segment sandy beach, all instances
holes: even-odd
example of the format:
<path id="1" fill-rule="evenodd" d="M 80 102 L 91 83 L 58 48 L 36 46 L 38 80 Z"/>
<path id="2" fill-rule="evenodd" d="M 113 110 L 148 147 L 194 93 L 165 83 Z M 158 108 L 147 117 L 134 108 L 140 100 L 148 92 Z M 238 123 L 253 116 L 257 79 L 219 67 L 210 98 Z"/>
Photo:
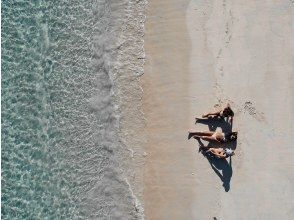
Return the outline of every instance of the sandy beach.
<path id="1" fill-rule="evenodd" d="M 196 0 L 102 0 L 93 1 L 62 0 L 58 1 L 2 1 L 1 23 L 1 219 L 48 219 L 207 220 L 294 220 L 294 150 L 292 141 L 294 105 L 294 55 L 293 0 L 268 1 Z M 188 130 L 206 130 L 227 132 L 233 129 L 239 132 L 238 141 L 221 145 L 235 150 L 236 155 L 226 160 L 219 160 L 204 156 L 199 150 L 200 145 L 215 147 L 219 145 L 193 139 L 188 140 Z M 223 121 L 194 121 L 197 116 L 224 107 L 229 102 L 235 114 L 233 126 Z"/>
<path id="2" fill-rule="evenodd" d="M 150 0 L 147 9 L 147 19 L 145 25 L 145 47 L 146 57 L 145 70 L 141 81 L 144 92 L 143 99 L 143 109 L 146 120 L 147 143 L 145 149 L 147 154 L 144 172 L 144 193 L 143 200 L 145 212 L 145 219 L 240 219 L 294 219 L 293 165 L 294 153 L 290 135 L 294 133 L 293 124 L 294 103 L 293 54 L 293 3 L 289 1 L 266 1 L 262 2 L 248 1 L 190 1 L 186 0 L 160 1 Z M 227 103 L 229 102 L 236 114 L 232 128 L 240 133 L 236 146 L 236 155 L 232 158 L 231 165 L 227 162 L 214 164 L 217 169 L 213 169 L 209 162 L 198 150 L 199 146 L 196 140 L 187 140 L 188 129 L 208 130 L 208 124 L 195 123 L 195 117 Z M 214 129 L 221 130 L 225 128 L 221 124 Z"/>

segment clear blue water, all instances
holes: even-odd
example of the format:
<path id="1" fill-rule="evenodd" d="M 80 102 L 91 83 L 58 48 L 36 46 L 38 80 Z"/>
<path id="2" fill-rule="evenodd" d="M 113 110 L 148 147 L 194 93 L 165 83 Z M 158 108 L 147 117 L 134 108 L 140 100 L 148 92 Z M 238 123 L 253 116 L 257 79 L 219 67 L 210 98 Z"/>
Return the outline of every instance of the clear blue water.
<path id="1" fill-rule="evenodd" d="M 114 111 L 114 107 L 111 75 L 112 61 L 115 62 L 115 48 L 110 47 L 117 41 L 117 29 L 122 23 L 125 5 L 114 1 L 80 1 L 76 0 L 28 1 L 2 0 L 2 7 L 2 197 L 2 219 L 86 219 L 90 218 L 101 219 L 121 219 L 124 215 L 128 220 L 136 217 L 128 187 L 119 177 L 115 152 L 119 145 L 116 139 L 117 121 Z"/>

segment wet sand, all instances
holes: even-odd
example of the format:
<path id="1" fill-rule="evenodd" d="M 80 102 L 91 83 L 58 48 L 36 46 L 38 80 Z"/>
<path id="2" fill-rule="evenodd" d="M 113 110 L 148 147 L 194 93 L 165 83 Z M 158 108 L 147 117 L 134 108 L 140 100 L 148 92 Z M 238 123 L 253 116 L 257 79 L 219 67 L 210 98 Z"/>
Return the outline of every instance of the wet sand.
<path id="1" fill-rule="evenodd" d="M 148 4 L 145 41 L 146 61 L 144 75 L 141 80 L 144 92 L 143 105 L 146 121 L 147 144 L 146 149 L 147 154 L 144 175 L 144 203 L 146 219 L 223 219 L 292 219 L 294 215 L 294 193 L 293 189 L 294 175 L 292 170 L 294 161 L 290 135 L 294 133 L 293 124 L 294 103 L 293 52 L 293 4 L 289 1 L 272 2 L 238 1 L 162 1 L 150 0 Z M 233 128 L 239 132 L 236 153 L 231 162 L 214 163 L 214 170 L 208 160 L 198 153 L 198 143 L 194 140 L 187 141 L 187 133 L 188 129 L 207 130 L 209 126 L 199 123 L 195 124 L 194 117 L 213 109 L 215 105 L 222 105 L 229 101 L 236 113 Z M 216 129 L 224 128 L 222 123 Z"/>
<path id="2" fill-rule="evenodd" d="M 191 45 L 185 22 L 185 12 L 188 5 L 188 1 L 167 1 L 150 1 L 148 5 L 147 16 L 147 21 L 145 25 L 146 33 L 145 45 L 146 57 L 145 72 L 142 79 L 144 92 L 143 99 L 143 107 L 147 123 L 147 139 L 148 143 L 146 149 L 148 154 L 146 164 L 144 176 L 145 185 L 144 190 L 144 197 L 145 215 L 146 219 L 191 219 L 191 212 L 189 212 L 193 197 L 193 187 L 195 183 L 192 179 L 191 175 L 195 161 L 194 158 L 194 149 L 192 149 L 187 141 L 187 128 L 189 128 L 189 119 L 190 111 L 188 107 L 190 102 L 189 93 L 189 52 Z M 188 210 L 185 212 L 178 212 L 172 209 L 176 208 L 180 210 Z"/>

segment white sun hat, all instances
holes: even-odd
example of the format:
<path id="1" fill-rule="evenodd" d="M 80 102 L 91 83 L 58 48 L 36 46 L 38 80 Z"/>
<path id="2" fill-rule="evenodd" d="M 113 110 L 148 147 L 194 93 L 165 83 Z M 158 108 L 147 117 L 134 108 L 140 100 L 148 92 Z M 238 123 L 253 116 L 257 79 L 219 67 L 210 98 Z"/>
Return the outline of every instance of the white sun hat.
<path id="1" fill-rule="evenodd" d="M 227 148 L 224 150 L 225 152 L 228 156 L 232 156 L 234 152 L 232 149 Z"/>

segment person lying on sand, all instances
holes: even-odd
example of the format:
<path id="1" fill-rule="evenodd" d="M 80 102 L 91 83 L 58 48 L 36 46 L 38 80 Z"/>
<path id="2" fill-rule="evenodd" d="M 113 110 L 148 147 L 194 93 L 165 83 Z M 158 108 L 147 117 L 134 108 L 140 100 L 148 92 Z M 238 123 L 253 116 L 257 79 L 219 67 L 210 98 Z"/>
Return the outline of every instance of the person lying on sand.
<path id="1" fill-rule="evenodd" d="M 222 149 L 224 148 L 210 148 L 205 152 L 207 153 L 211 153 L 216 157 L 222 159 L 226 158 L 230 156 L 233 156 L 235 154 L 233 150 L 228 148 Z"/>
<path id="2" fill-rule="evenodd" d="M 196 139 L 196 138 L 200 138 L 206 141 L 216 141 L 221 143 L 225 143 L 230 141 L 234 141 L 238 138 L 237 137 L 238 132 L 231 132 L 225 133 L 217 131 L 213 132 L 209 131 L 202 131 L 198 132 L 194 131 L 190 131 L 188 135 L 188 139 L 190 139 L 192 137 Z"/>
<path id="3" fill-rule="evenodd" d="M 226 107 L 221 110 L 214 112 L 210 112 L 206 114 L 202 115 L 202 118 L 216 118 L 214 117 L 221 118 L 228 118 L 232 124 L 234 113 L 230 106 L 229 102 L 226 106 Z M 197 118 L 195 119 L 199 119 L 201 118 Z"/>

